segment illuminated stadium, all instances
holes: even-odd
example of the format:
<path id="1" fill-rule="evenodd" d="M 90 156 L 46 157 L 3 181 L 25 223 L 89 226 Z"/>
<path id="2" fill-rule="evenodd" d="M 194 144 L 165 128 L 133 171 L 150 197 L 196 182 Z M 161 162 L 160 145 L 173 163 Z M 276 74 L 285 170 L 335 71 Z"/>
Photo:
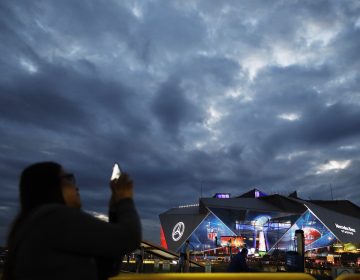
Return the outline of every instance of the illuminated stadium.
<path id="1" fill-rule="evenodd" d="M 210 198 L 199 198 L 199 204 L 181 206 L 171 209 L 159 215 L 161 224 L 161 245 L 165 248 L 176 252 L 188 238 L 195 251 L 211 254 L 231 254 L 241 247 L 247 247 L 250 253 L 256 255 L 270 254 L 276 250 L 285 251 L 295 250 L 295 230 L 300 229 L 304 230 L 305 244 L 305 251 L 309 252 L 323 248 L 329 251 L 348 251 L 359 253 L 360 249 L 360 207 L 347 200 L 305 200 L 298 198 L 296 192 L 287 197 L 277 194 L 269 195 L 255 189 L 234 198 L 229 194 L 217 194 Z"/>

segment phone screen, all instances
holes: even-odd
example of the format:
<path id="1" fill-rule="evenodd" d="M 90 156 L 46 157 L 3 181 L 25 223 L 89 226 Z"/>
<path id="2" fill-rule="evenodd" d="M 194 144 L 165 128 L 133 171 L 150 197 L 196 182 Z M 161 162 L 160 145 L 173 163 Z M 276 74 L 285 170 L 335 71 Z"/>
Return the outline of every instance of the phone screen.
<path id="1" fill-rule="evenodd" d="M 121 171 L 118 164 L 116 162 L 113 167 L 112 175 L 111 177 L 111 181 L 117 179 L 121 176 Z"/>

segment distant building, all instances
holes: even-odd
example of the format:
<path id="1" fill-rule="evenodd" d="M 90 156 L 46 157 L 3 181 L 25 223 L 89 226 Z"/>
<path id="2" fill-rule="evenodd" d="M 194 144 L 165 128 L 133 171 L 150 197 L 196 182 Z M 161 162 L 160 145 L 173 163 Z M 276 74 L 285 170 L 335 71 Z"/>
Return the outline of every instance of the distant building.
<path id="1" fill-rule="evenodd" d="M 226 250 L 223 248 L 247 247 L 251 253 L 260 253 L 271 252 L 276 249 L 286 251 L 295 250 L 296 245 L 294 237 L 296 229 L 303 229 L 305 237 L 305 251 L 332 246 L 339 248 L 346 245 L 359 253 L 360 245 L 360 207 L 347 200 L 333 200 L 329 201 L 313 200 L 305 200 L 298 198 L 296 192 L 286 196 L 276 194 L 272 195 L 267 195 L 261 191 L 254 189 L 239 196 L 232 198 L 230 194 L 216 194 L 211 198 L 200 198 L 199 204 L 173 208 L 159 215 L 161 224 L 161 245 L 172 251 L 178 251 L 181 245 L 188 239 L 197 251 L 203 251 Z"/>

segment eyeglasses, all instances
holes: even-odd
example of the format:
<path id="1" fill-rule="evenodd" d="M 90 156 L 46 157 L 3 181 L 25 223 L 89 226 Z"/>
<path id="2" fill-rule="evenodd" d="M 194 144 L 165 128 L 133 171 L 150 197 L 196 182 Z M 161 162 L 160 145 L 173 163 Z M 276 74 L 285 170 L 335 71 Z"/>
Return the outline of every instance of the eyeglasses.
<path id="1" fill-rule="evenodd" d="M 63 178 L 69 182 L 75 185 L 76 183 L 76 179 L 74 175 L 75 174 L 63 174 L 65 175 L 61 175 L 60 178 Z"/>

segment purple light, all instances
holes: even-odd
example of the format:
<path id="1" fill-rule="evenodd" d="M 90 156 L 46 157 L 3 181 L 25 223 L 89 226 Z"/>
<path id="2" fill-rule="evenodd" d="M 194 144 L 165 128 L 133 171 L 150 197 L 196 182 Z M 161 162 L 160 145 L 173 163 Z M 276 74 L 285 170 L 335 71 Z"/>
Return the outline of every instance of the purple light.
<path id="1" fill-rule="evenodd" d="M 215 196 L 215 198 L 225 199 L 230 198 L 230 194 L 228 193 L 216 193 Z"/>

